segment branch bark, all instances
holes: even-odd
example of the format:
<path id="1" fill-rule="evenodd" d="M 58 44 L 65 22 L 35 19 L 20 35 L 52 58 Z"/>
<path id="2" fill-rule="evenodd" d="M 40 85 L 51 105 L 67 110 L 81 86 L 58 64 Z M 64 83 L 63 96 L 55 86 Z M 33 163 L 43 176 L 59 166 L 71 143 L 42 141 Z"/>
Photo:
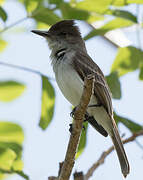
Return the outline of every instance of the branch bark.
<path id="1" fill-rule="evenodd" d="M 71 174 L 73 166 L 74 166 L 75 161 L 75 157 L 79 141 L 83 125 L 83 122 L 86 111 L 88 105 L 92 94 L 94 82 L 94 77 L 91 75 L 86 78 L 85 79 L 83 93 L 80 102 L 75 111 L 74 116 L 74 120 L 72 128 L 72 133 L 71 133 L 69 142 L 67 150 L 65 159 L 62 167 L 61 172 L 59 176 L 59 180 L 68 180 Z"/>
<path id="2" fill-rule="evenodd" d="M 106 157 L 114 150 L 114 146 L 111 146 L 108 150 L 103 152 L 100 157 L 89 169 L 85 175 L 85 180 L 87 180 L 92 176 L 94 172 L 98 167 L 104 163 Z M 142 135 L 143 135 L 143 130 L 142 130 L 138 132 L 133 134 L 133 135 L 128 138 L 124 140 L 123 139 L 123 144 L 125 144 L 133 141 L 138 137 Z"/>

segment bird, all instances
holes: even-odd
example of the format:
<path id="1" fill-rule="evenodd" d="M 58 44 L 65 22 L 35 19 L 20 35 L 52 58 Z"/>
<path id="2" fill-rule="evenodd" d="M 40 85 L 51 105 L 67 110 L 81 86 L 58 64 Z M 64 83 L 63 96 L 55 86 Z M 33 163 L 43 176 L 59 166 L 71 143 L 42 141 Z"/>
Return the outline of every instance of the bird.
<path id="1" fill-rule="evenodd" d="M 127 156 L 125 152 L 121 138 L 119 134 L 117 126 L 114 119 L 113 109 L 112 102 L 112 96 L 104 75 L 99 67 L 92 59 L 88 54 L 85 44 L 78 26 L 76 24 L 75 20 L 71 19 L 63 20 L 58 22 L 51 26 L 49 30 L 45 31 L 37 30 L 32 30 L 32 32 L 41 36 L 45 38 L 51 51 L 50 57 L 53 70 L 55 74 L 56 81 L 61 91 L 67 100 L 75 107 L 79 104 L 80 98 L 82 94 L 84 85 L 84 78 L 91 74 L 94 75 L 95 82 L 94 83 L 94 91 L 88 106 L 87 111 L 85 117 L 92 126 L 101 134 L 106 137 L 109 135 L 111 138 L 115 148 L 119 160 L 122 173 L 125 178 L 130 172 L 130 168 Z"/>

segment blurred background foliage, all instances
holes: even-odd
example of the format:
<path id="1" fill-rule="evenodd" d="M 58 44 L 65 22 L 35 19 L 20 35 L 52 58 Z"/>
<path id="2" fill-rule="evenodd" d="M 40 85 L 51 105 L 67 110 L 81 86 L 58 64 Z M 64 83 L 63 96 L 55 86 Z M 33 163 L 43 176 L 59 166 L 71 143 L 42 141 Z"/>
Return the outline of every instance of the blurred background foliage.
<path id="1" fill-rule="evenodd" d="M 60 0 L 17 0 L 25 9 L 27 16 L 9 25 L 6 24 L 9 17 L 9 15 L 3 7 L 6 0 L 0 0 L 0 20 L 1 24 L 0 29 L 0 53 L 6 50 L 8 43 L 3 36 L 6 30 L 16 26 L 20 23 L 30 18 L 34 20 L 38 29 L 46 29 L 55 23 L 63 19 L 70 19 L 81 20 L 90 27 L 90 32 L 83 38 L 86 40 L 90 39 L 96 36 L 101 36 L 117 47 L 118 51 L 111 68 L 111 73 L 106 78 L 112 93 L 113 98 L 118 100 L 122 98 L 122 92 L 120 80 L 120 77 L 132 71 L 139 70 L 139 79 L 143 81 L 143 53 L 142 49 L 126 44 L 121 47 L 119 38 L 116 42 L 112 39 L 112 36 L 107 36 L 107 33 L 116 29 L 120 29 L 128 27 L 138 27 L 138 29 L 142 28 L 142 20 L 138 19 L 138 14 L 133 14 L 125 9 L 129 4 L 134 4 L 134 8 L 136 8 L 141 4 L 143 4 L 143 0 L 101 0 L 103 1 L 95 0 L 72 0 L 68 1 Z M 22 144 L 24 137 L 23 130 L 18 124 L 7 122 L 1 120 L 0 125 L 0 179 L 5 178 L 7 174 L 16 173 L 28 180 L 28 176 L 22 172 L 23 164 L 21 159 L 22 151 Z M 50 78 L 38 72 L 41 77 L 42 84 L 41 85 L 41 118 L 39 124 L 43 130 L 47 128 L 53 117 L 55 100 L 55 93 Z M 21 82 L 17 82 L 10 80 L 0 82 L 0 101 L 6 103 L 13 101 L 20 96 L 22 96 L 26 88 L 25 84 Z M 133 133 L 137 132 L 143 128 L 142 125 L 138 124 L 131 120 L 123 117 L 115 113 L 115 118 L 117 122 L 123 124 Z M 86 134 L 88 125 L 87 122 L 85 126 L 86 130 L 82 132 L 81 138 L 76 158 L 82 153 L 86 146 Z M 102 25 L 97 26 L 99 21 Z M 20 68 L 18 67 L 13 67 L 9 65 L 12 68 Z M 0 64 L 4 64 L 1 61 Z"/>

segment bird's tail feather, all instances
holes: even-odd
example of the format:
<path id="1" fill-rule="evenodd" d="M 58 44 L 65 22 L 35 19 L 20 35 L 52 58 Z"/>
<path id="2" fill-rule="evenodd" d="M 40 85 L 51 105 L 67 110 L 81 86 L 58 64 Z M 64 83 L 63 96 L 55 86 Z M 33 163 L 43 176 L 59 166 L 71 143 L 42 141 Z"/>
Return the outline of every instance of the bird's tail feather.
<path id="1" fill-rule="evenodd" d="M 112 123 L 113 121 L 113 130 L 111 134 L 110 135 L 112 139 L 113 143 L 117 153 L 121 168 L 122 172 L 125 178 L 127 175 L 128 173 L 129 175 L 130 168 L 128 160 L 124 149 L 123 144 L 121 140 L 120 136 L 118 132 L 117 127 L 113 119 Z"/>

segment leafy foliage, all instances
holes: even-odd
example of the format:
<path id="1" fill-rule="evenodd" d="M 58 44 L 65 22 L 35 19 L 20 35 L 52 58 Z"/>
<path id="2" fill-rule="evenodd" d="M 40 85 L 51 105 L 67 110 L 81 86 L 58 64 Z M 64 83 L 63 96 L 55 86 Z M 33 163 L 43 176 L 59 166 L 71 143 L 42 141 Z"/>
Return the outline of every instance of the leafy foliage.
<path id="1" fill-rule="evenodd" d="M 55 94 L 53 86 L 52 86 L 47 77 L 43 76 L 42 77 L 42 104 L 41 113 L 40 126 L 42 129 L 46 129 L 51 121 L 53 117 L 54 108 L 55 100 Z"/>
<path id="2" fill-rule="evenodd" d="M 119 49 L 117 55 L 113 64 L 112 65 L 112 69 L 111 67 L 112 72 L 115 71 L 117 71 L 119 74 L 119 76 L 122 76 L 129 72 L 131 72 L 139 68 L 140 68 L 140 64 L 143 60 L 143 51 L 142 51 L 139 49 L 132 46 L 128 46 L 130 47 L 120 48 Z"/>
<path id="3" fill-rule="evenodd" d="M 118 77 L 118 73 L 116 72 L 112 72 L 110 75 L 106 76 L 106 79 L 111 91 L 112 95 L 113 98 L 116 99 L 120 99 L 121 97 L 121 87 L 120 82 Z"/>
<path id="4" fill-rule="evenodd" d="M 1 17 L 3 21 L 6 21 L 7 19 L 7 14 L 5 10 L 1 7 L 0 8 L 0 19 Z"/>
<path id="5" fill-rule="evenodd" d="M 132 133 L 134 133 L 138 132 L 143 129 L 143 126 L 139 125 L 139 124 L 126 118 L 120 116 L 115 113 L 114 112 L 114 117 L 117 123 L 121 123 L 125 125 Z"/>
<path id="6" fill-rule="evenodd" d="M 111 10 L 111 9 L 106 12 L 106 13 L 110 15 L 114 15 L 113 16 L 122 18 L 135 22 L 133 23 L 137 23 L 137 17 L 130 12 L 123 10 L 118 10 L 120 9 Z"/>
<path id="7" fill-rule="evenodd" d="M 18 82 L 12 81 L 1 81 L 0 84 L 0 101 L 7 102 L 11 101 L 20 96 L 24 91 L 26 87 L 25 86 L 25 85 Z"/>
<path id="8" fill-rule="evenodd" d="M 108 23 L 101 27 L 102 28 L 92 30 L 89 34 L 84 37 L 84 40 L 87 40 L 95 36 L 100 35 L 102 36 L 109 31 L 120 28 L 124 28 L 125 27 L 130 26 L 134 23 L 133 22 L 126 19 L 118 18 L 116 18 L 112 20 L 108 22 Z"/>
<path id="9" fill-rule="evenodd" d="M 3 174 L 7 173 L 10 174 L 17 172 L 22 172 L 23 167 L 23 163 L 21 159 L 22 148 L 22 144 L 24 139 L 24 136 L 22 128 L 18 125 L 14 123 L 1 121 L 0 124 L 0 173 Z"/>
<path id="10" fill-rule="evenodd" d="M 0 40 L 0 52 L 1 52 L 6 48 L 8 44 L 5 40 L 1 39 Z"/>

